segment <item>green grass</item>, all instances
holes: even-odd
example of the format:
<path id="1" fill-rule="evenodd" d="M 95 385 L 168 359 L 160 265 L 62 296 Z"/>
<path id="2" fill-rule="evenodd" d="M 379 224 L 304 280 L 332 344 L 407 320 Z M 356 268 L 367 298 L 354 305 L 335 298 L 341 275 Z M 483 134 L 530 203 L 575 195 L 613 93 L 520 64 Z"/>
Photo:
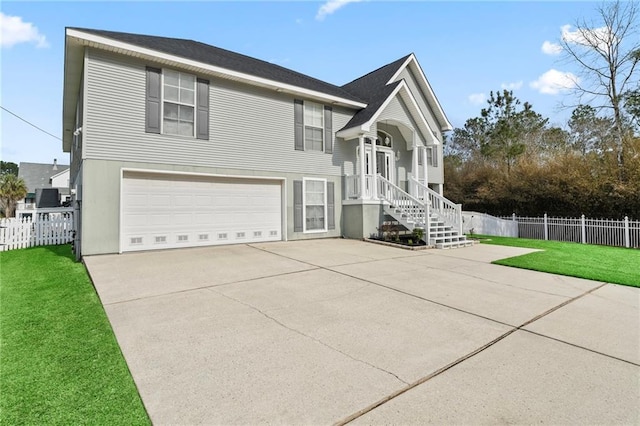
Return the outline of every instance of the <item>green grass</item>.
<path id="1" fill-rule="evenodd" d="M 543 250 L 543 251 L 495 261 L 491 263 L 582 278 L 611 283 L 640 287 L 640 250 L 623 248 L 563 242 L 503 237 L 473 235 L 477 238 L 481 238 L 481 243 L 499 245 L 521 247 Z"/>
<path id="2" fill-rule="evenodd" d="M 70 247 L 66 245 L 39 247 L 0 253 L 0 424 L 94 424 L 127 425 L 150 424 L 149 420 L 108 321 L 83 264 L 74 262 Z"/>

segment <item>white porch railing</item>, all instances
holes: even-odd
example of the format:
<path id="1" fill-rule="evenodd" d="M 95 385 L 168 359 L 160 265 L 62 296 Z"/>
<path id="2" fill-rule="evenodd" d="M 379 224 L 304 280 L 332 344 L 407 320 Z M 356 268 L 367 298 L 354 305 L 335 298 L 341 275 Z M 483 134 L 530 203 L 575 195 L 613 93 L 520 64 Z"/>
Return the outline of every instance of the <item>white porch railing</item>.
<path id="1" fill-rule="evenodd" d="M 462 204 L 456 204 L 429 188 L 419 181 L 412 177 L 409 179 L 415 184 L 417 191 L 417 199 L 425 201 L 427 205 L 431 207 L 431 212 L 434 213 L 447 224 L 455 228 L 461 236 L 463 234 L 462 223 Z"/>
<path id="2" fill-rule="evenodd" d="M 366 199 L 371 199 L 373 195 L 374 176 L 370 175 L 365 175 L 365 187 L 363 193 L 361 190 L 361 183 L 359 175 L 351 175 L 346 177 L 346 187 L 347 199 L 357 199 L 361 198 Z"/>
<path id="3" fill-rule="evenodd" d="M 429 206 L 423 202 L 409 194 L 380 175 L 377 176 L 378 186 L 378 196 L 389 204 L 393 208 L 401 213 L 413 227 L 419 227 L 424 229 L 424 240 L 428 242 L 430 237 L 429 235 L 430 229 L 429 218 L 430 220 L 429 210 Z"/>

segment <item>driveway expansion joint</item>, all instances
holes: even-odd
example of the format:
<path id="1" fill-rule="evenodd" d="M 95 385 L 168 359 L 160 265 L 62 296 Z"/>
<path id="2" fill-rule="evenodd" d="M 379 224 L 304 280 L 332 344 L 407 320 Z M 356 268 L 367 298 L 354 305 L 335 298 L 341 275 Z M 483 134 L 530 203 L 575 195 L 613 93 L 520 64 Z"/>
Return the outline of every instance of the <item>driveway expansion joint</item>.
<path id="1" fill-rule="evenodd" d="M 219 292 L 212 288 L 209 288 L 208 290 L 249 308 L 282 327 L 288 330 L 311 340 L 319 344 L 352 360 L 366 365 L 380 371 L 393 377 L 405 385 L 410 384 L 399 377 L 399 376 L 392 372 L 372 364 L 364 360 L 355 357 L 330 345 L 315 337 L 307 334 L 299 330 L 289 326 L 260 309 L 255 306 Z"/>
<path id="2" fill-rule="evenodd" d="M 343 426 L 357 419 L 403 394 L 441 374 L 472 357 L 484 351 L 517 331 L 529 331 L 522 328 L 581 298 L 607 285 L 607 283 L 603 283 L 595 287 L 556 306 L 551 308 L 518 326 L 511 329 L 484 345 L 420 379 L 410 384 L 404 388 L 396 391 L 378 401 L 339 421 L 334 424 L 336 426 Z M 543 338 L 548 336 L 541 335 Z"/>
<path id="3" fill-rule="evenodd" d="M 227 286 L 260 280 L 263 279 L 273 278 L 283 276 L 296 274 L 321 269 L 318 267 L 311 268 L 302 270 L 279 273 L 275 274 L 256 277 L 234 281 L 209 285 L 205 285 L 198 287 L 187 288 L 180 290 L 134 298 L 130 299 L 114 301 L 114 302 L 103 303 L 103 306 L 122 304 L 142 300 L 190 292 L 193 291 L 204 290 L 217 287 Z"/>

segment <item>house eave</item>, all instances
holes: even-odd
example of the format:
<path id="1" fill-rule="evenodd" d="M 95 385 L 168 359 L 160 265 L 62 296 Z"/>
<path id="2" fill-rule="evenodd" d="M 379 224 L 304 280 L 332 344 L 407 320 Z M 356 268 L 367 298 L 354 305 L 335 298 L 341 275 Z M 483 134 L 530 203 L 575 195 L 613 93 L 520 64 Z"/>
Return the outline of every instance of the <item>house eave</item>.
<path id="1" fill-rule="evenodd" d="M 196 72 L 245 83 L 320 101 L 330 104 L 359 109 L 366 107 L 365 103 L 360 102 L 276 81 L 263 78 L 213 65 L 142 47 L 74 29 L 66 29 L 67 37 L 84 46 L 113 52 L 171 66 L 189 69 Z"/>

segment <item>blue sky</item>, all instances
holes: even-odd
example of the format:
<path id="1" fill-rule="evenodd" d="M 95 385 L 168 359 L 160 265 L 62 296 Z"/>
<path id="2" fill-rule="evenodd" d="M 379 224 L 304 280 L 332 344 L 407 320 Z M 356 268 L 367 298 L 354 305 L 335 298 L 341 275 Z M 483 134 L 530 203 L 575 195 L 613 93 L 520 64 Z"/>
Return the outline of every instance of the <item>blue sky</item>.
<path id="1" fill-rule="evenodd" d="M 594 19 L 596 2 L 497 2 L 367 1 L 332 0 L 324 2 L 303 1 L 293 2 L 150 2 L 2 2 L 1 90 L 0 105 L 55 135 L 61 136 L 64 35 L 66 26 L 91 28 L 192 39 L 269 61 L 335 84 L 341 85 L 413 51 L 454 127 L 462 126 L 467 118 L 478 116 L 488 92 L 509 86 L 520 100 L 532 103 L 536 111 L 550 118 L 552 122 L 562 124 L 570 114 L 570 110 L 559 110 L 559 102 L 568 95 L 561 87 L 570 83 L 566 73 L 576 72 L 572 65 L 561 60 L 554 45 L 562 35 L 562 27 L 582 18 Z M 60 141 L 29 126 L 6 112 L 1 111 L 1 156 L 4 161 L 50 162 L 55 158 L 67 165 L 70 157 L 62 151 Z"/>

